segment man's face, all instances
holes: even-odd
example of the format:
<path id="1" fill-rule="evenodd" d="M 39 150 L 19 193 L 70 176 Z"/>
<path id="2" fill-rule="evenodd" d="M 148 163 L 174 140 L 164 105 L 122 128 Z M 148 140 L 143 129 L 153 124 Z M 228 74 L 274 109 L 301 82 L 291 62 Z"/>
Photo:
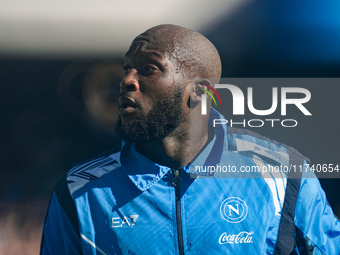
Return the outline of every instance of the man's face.
<path id="1" fill-rule="evenodd" d="M 149 47 L 149 38 L 145 36 L 140 36 L 135 39 L 129 51 L 126 55 L 124 64 L 125 76 L 120 84 L 119 113 L 120 117 L 117 130 L 123 139 L 139 142 L 151 141 L 164 138 L 168 135 L 182 123 L 183 108 L 185 104 L 183 101 L 183 92 L 185 85 L 185 81 L 182 77 L 181 73 L 177 70 L 177 64 L 167 57 L 164 52 Z"/>

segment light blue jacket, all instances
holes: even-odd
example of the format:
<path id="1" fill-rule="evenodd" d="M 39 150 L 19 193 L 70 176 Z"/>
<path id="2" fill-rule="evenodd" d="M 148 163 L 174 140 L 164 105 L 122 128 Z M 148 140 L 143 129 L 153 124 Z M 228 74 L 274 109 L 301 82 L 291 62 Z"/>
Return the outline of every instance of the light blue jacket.
<path id="1" fill-rule="evenodd" d="M 59 182 L 53 193 L 46 218 L 40 254 L 208 254 L 288 254 L 292 250 L 297 254 L 340 254 L 340 223 L 335 217 L 314 174 L 308 171 L 304 165 L 306 162 L 299 153 L 286 146 L 269 140 L 254 133 L 241 130 L 234 130 L 220 124 L 215 130 L 214 137 L 192 164 L 178 171 L 156 164 L 139 153 L 133 144 L 127 143 L 105 155 L 75 167 Z M 291 167 L 293 157 L 301 159 L 302 177 L 291 182 L 283 168 Z M 211 118 L 222 118 L 216 111 L 212 110 Z M 250 169 L 261 169 L 261 172 L 250 172 Z M 268 171 L 274 167 L 281 171 Z"/>

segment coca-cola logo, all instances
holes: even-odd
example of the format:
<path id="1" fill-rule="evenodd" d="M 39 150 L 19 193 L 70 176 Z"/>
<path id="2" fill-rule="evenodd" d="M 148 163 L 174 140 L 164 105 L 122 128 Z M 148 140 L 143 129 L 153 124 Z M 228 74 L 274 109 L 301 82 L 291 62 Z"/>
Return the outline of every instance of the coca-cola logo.
<path id="1" fill-rule="evenodd" d="M 229 235 L 225 232 L 220 236 L 219 241 L 220 244 L 224 244 L 229 243 L 229 244 L 248 243 L 253 243 L 252 236 L 254 232 L 252 231 L 249 232 L 245 231 L 241 231 L 240 233 L 236 234 Z"/>

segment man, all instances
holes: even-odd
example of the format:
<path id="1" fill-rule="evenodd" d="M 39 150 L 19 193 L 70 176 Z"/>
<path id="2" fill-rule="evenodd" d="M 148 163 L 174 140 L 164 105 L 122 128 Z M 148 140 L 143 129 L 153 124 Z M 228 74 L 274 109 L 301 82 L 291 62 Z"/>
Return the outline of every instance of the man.
<path id="1" fill-rule="evenodd" d="M 125 56 L 125 76 L 120 85 L 119 112 L 120 118 L 118 130 L 123 140 L 121 145 L 106 154 L 71 169 L 59 183 L 53 193 L 46 219 L 41 249 L 41 254 L 291 254 L 340 254 L 340 224 L 335 217 L 316 178 L 308 171 L 302 175 L 280 172 L 269 176 L 262 172 L 243 176 L 237 173 L 217 174 L 196 171 L 192 166 L 235 166 L 238 170 L 242 166 L 276 166 L 301 165 L 306 162 L 302 155 L 293 149 L 248 131 L 232 129 L 224 126 L 213 128 L 208 115 L 201 115 L 201 96 L 218 81 L 221 75 L 221 62 L 217 50 L 204 36 L 188 29 L 172 25 L 162 25 L 151 28 L 135 38 Z M 223 118 L 217 111 L 211 109 L 210 118 Z"/>

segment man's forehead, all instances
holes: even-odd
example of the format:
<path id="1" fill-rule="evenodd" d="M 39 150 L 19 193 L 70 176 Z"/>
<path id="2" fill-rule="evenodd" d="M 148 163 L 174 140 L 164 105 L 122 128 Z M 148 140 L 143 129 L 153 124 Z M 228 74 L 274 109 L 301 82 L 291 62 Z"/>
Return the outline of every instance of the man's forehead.
<path id="1" fill-rule="evenodd" d="M 166 50 L 163 44 L 162 43 L 151 36 L 147 34 L 141 34 L 134 39 L 127 53 L 126 52 L 126 57 L 128 57 L 139 52 L 146 53 L 144 54 L 151 55 L 155 55 L 159 57 L 165 57 L 165 54 Z"/>
<path id="2" fill-rule="evenodd" d="M 149 46 L 150 42 L 150 39 L 145 37 L 144 37 L 139 36 L 135 38 L 132 42 L 130 48 L 130 50 L 134 50 L 136 51 L 140 50 L 145 49 Z"/>

